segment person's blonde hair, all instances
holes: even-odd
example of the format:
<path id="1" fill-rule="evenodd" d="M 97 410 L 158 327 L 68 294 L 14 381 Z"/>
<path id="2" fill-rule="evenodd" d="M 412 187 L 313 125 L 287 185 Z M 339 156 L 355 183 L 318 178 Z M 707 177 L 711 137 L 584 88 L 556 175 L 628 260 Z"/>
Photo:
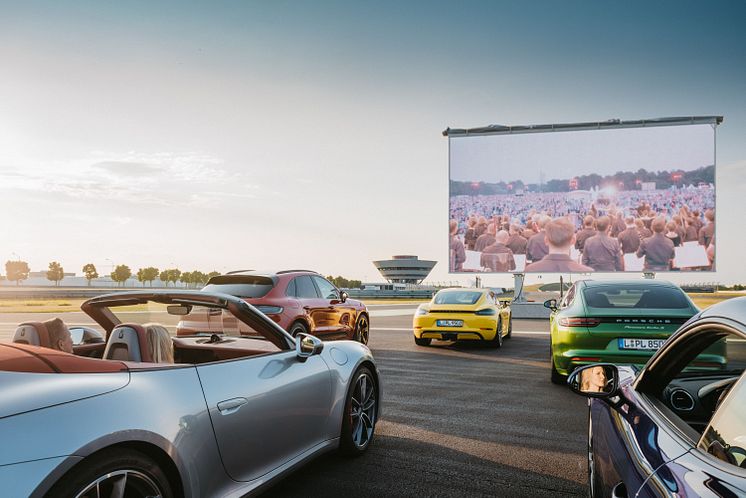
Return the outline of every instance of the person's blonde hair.
<path id="1" fill-rule="evenodd" d="M 153 362 L 160 363 L 174 363 L 173 342 L 169 332 L 163 325 L 155 323 L 149 323 L 142 326 L 145 328 L 149 351 Z"/>
<path id="2" fill-rule="evenodd" d="M 595 366 L 582 371 L 580 391 L 588 391 L 591 387 L 591 381 L 593 372 L 597 371 L 597 369 L 601 369 L 604 374 L 604 378 L 606 379 L 606 373 L 602 366 Z"/>

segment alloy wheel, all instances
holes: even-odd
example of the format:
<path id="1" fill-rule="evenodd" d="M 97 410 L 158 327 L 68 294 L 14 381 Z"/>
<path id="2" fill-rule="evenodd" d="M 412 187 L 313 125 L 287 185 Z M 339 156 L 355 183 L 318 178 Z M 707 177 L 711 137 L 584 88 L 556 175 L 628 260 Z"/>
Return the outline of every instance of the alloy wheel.
<path id="1" fill-rule="evenodd" d="M 159 498 L 163 495 L 161 491 L 153 480 L 145 474 L 139 471 L 131 469 L 124 469 L 111 472 L 100 477 L 87 485 L 80 493 L 76 495 L 76 498 L 123 498 L 129 496 L 138 496 L 150 498 Z"/>
<path id="2" fill-rule="evenodd" d="M 367 317 L 363 315 L 361 315 L 357 323 L 356 337 L 359 342 L 367 345 L 369 338 L 369 323 Z"/>
<path id="3" fill-rule="evenodd" d="M 357 448 L 362 449 L 369 443 L 372 437 L 376 420 L 376 409 L 377 403 L 374 383 L 372 379 L 367 373 L 363 373 L 357 380 L 351 399 L 350 417 L 351 421 L 352 439 Z"/>

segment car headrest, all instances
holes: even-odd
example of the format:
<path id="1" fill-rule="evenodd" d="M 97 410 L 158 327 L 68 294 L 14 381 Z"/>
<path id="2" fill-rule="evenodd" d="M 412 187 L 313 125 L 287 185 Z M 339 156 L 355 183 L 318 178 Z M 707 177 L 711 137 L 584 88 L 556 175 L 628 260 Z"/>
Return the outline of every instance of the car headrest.
<path id="1" fill-rule="evenodd" d="M 108 359 L 124 361 L 147 362 L 153 362 L 149 350 L 145 329 L 140 324 L 122 324 L 117 326 L 111 331 L 103 356 L 104 359 Z"/>
<path id="2" fill-rule="evenodd" d="M 51 342 L 47 328 L 42 322 L 27 322 L 19 325 L 14 334 L 12 342 L 17 343 L 26 344 L 50 348 L 51 346 Z"/>

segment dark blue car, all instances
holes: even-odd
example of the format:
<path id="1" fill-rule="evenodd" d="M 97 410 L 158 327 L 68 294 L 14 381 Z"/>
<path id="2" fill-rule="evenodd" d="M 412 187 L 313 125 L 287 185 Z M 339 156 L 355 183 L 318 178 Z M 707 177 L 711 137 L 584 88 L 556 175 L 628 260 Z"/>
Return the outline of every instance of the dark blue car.
<path id="1" fill-rule="evenodd" d="M 590 497 L 746 497 L 746 353 L 746 297 L 728 300 L 697 314 L 672 335 L 642 369 L 608 364 L 589 365 L 576 370 L 567 381 L 574 391 L 590 398 L 588 458 Z M 727 363 L 707 365 L 694 360 L 705 348 L 723 340 L 727 351 Z"/>

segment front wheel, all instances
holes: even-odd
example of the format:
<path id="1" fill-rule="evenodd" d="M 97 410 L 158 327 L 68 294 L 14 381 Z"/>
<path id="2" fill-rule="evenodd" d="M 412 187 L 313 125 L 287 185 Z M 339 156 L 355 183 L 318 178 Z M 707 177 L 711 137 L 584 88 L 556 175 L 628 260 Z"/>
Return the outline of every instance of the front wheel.
<path id="1" fill-rule="evenodd" d="M 50 490 L 49 496 L 69 496 L 79 498 L 90 498 L 102 496 L 154 496 L 169 498 L 173 497 L 172 487 L 166 475 L 153 459 L 142 452 L 127 448 L 112 448 L 98 453 L 93 457 L 85 460 L 66 475 Z"/>
<path id="2" fill-rule="evenodd" d="M 352 456 L 356 456 L 365 452 L 372 442 L 377 419 L 378 393 L 375 378 L 370 370 L 366 367 L 360 367 L 352 378 L 346 401 L 340 441 L 340 449 L 342 453 Z"/>
<path id="3" fill-rule="evenodd" d="M 354 335 L 354 340 L 359 342 L 362 344 L 367 345 L 369 338 L 369 333 L 370 327 L 368 319 L 366 315 L 361 314 L 358 319 L 356 323 Z"/>

